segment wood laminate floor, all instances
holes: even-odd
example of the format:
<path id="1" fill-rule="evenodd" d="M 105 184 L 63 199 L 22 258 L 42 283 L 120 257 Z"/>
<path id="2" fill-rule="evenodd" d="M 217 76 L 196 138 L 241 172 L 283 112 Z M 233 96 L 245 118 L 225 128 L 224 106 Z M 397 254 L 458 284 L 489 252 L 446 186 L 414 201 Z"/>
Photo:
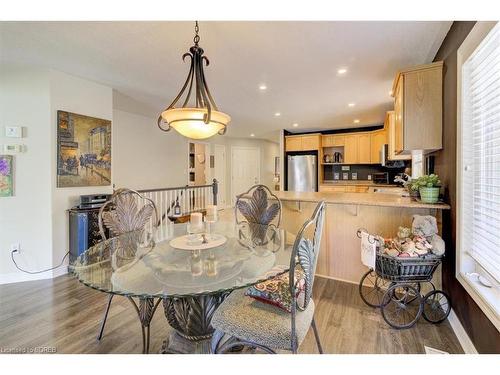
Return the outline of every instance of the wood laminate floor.
<path id="1" fill-rule="evenodd" d="M 66 275 L 54 279 L 13 284 L 0 285 L 0 353 L 13 348 L 54 347 L 58 353 L 142 353 L 140 326 L 136 313 L 128 300 L 122 297 L 115 297 L 109 315 L 103 340 L 97 343 L 96 337 L 107 300 L 107 294 L 86 287 L 70 276 Z M 318 278 L 315 284 L 314 297 L 317 308 L 315 316 L 325 353 L 425 353 L 424 345 L 452 353 L 464 353 L 448 322 L 437 325 L 429 324 L 422 318 L 413 329 L 399 331 L 392 329 L 383 321 L 379 311 L 364 305 L 359 296 L 356 285 L 326 279 Z M 160 305 L 151 325 L 151 353 L 157 353 L 170 330 Z M 311 329 L 300 348 L 300 353 L 318 353 Z"/>

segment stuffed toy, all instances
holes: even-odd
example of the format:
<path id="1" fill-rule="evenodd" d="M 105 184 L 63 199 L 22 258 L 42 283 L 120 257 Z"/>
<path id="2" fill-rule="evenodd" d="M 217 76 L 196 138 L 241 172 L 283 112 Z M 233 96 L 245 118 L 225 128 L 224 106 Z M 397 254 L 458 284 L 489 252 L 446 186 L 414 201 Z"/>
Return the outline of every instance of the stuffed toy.
<path id="1" fill-rule="evenodd" d="M 430 215 L 413 215 L 412 230 L 413 235 L 416 236 L 425 238 L 431 246 L 430 250 L 436 255 L 441 256 L 445 253 L 445 244 L 442 238 L 438 234 L 438 230 L 436 218 Z M 423 251 L 422 245 L 418 246 L 418 243 L 416 247 Z"/>

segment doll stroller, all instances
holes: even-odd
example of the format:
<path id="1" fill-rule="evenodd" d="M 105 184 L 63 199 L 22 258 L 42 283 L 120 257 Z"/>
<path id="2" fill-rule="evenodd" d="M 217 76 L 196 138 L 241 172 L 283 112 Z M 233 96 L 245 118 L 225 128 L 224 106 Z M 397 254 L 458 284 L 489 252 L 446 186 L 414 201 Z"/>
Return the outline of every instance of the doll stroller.
<path id="1" fill-rule="evenodd" d="M 369 306 L 381 309 L 382 318 L 392 327 L 396 329 L 403 329 L 410 328 L 415 325 L 421 315 L 430 323 L 437 324 L 446 320 L 451 310 L 451 303 L 449 297 L 444 291 L 436 289 L 432 281 L 433 274 L 441 262 L 442 258 L 432 254 L 417 258 L 400 258 L 382 254 L 379 243 L 376 251 L 375 270 L 371 269 L 362 276 L 359 285 L 359 293 L 363 301 Z M 431 291 L 422 296 L 420 287 L 425 283 L 431 286 Z M 369 242 L 374 243 L 379 239 L 372 235 L 368 235 Z M 361 238 L 361 229 L 356 234 Z"/>

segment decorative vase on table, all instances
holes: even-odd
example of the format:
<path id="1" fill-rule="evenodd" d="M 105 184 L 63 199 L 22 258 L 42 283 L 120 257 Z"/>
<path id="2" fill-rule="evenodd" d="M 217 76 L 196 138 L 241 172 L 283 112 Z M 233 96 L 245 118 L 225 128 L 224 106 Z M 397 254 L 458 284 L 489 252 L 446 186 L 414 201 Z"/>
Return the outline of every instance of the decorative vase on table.
<path id="1" fill-rule="evenodd" d="M 419 190 L 421 201 L 424 203 L 436 203 L 438 202 L 440 189 L 439 187 L 420 187 Z"/>

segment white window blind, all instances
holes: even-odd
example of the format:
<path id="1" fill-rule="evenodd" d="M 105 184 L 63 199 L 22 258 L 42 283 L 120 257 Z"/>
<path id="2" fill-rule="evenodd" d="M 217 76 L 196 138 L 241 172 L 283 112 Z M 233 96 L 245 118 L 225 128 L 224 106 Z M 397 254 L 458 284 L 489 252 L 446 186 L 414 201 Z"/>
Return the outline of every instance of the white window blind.
<path id="1" fill-rule="evenodd" d="M 462 159 L 463 173 L 461 182 L 462 196 L 463 249 L 483 268 L 496 280 L 500 282 L 500 23 L 495 26 L 462 66 Z"/>

